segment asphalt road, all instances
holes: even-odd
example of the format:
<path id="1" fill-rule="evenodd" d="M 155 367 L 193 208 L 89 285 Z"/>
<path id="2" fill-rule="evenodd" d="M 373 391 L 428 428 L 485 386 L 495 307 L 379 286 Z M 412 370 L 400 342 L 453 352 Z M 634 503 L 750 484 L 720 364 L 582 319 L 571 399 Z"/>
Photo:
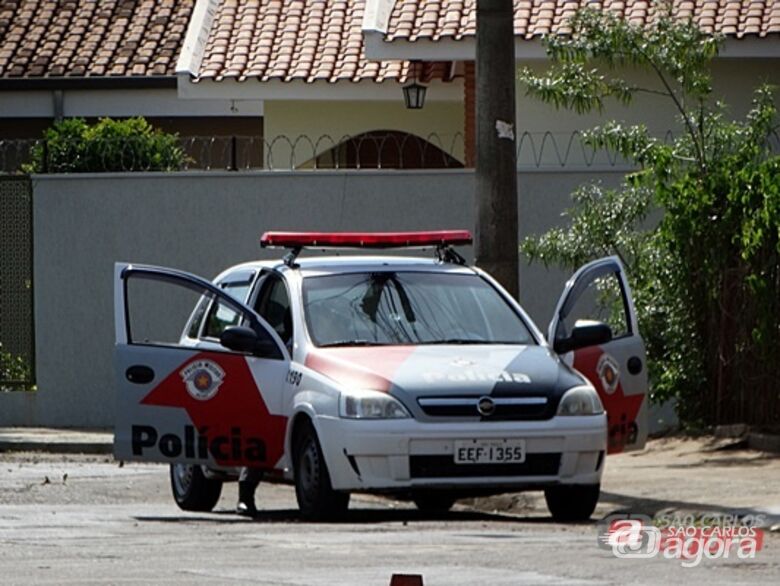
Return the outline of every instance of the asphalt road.
<path id="1" fill-rule="evenodd" d="M 0 454 L 0 584 L 166 583 L 173 584 L 202 583 L 280 585 L 388 585 L 393 573 L 422 574 L 425 585 L 608 584 L 706 583 L 710 584 L 777 583 L 780 573 L 780 535 L 767 533 L 765 547 L 753 560 L 703 560 L 698 567 L 683 569 L 677 559 L 618 559 L 598 547 L 596 522 L 569 526 L 553 523 L 533 498 L 525 502 L 526 509 L 519 515 L 476 512 L 462 505 L 445 517 L 424 517 L 407 504 L 370 496 L 354 496 L 348 519 L 336 524 L 310 524 L 299 521 L 291 486 L 262 484 L 257 495 L 263 514 L 253 521 L 234 515 L 236 485 L 227 485 L 216 511 L 207 515 L 178 511 L 169 493 L 167 468 L 155 465 L 119 465 L 106 457 Z"/>

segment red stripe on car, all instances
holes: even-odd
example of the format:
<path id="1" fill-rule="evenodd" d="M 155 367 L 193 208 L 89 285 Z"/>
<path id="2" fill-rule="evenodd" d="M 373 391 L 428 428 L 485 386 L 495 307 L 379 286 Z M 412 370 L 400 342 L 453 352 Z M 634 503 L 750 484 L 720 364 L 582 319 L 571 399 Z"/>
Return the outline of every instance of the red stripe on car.
<path id="1" fill-rule="evenodd" d="M 305 366 L 349 388 L 358 389 L 368 389 L 389 392 L 396 372 L 415 350 L 415 346 L 383 346 L 374 348 L 336 348 L 315 350 L 307 354 L 305 361 Z"/>

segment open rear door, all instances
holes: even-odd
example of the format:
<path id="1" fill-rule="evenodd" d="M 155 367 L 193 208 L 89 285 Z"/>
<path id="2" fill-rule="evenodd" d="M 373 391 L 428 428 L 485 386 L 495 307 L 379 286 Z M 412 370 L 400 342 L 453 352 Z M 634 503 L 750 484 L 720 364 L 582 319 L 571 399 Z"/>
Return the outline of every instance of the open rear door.
<path id="1" fill-rule="evenodd" d="M 249 466 L 269 469 L 275 467 L 283 453 L 286 419 L 281 412 L 281 396 L 290 356 L 275 331 L 252 310 L 210 282 L 190 274 L 165 268 L 117 263 L 115 267 L 115 309 L 117 404 L 114 452 L 117 459 L 181 463 L 194 463 L 212 466 Z M 219 339 L 201 341 L 198 333 L 204 320 L 212 325 L 243 326 L 256 333 L 258 343 L 248 352 L 233 351 L 220 345 Z"/>
<path id="2" fill-rule="evenodd" d="M 548 330 L 548 339 L 551 344 L 568 337 L 576 322 L 583 319 L 600 321 L 608 324 L 613 332 L 612 341 L 601 345 L 578 349 L 565 355 L 564 359 L 585 376 L 597 390 L 608 415 L 608 454 L 643 448 L 647 437 L 647 397 L 648 383 L 644 343 L 639 333 L 634 305 L 623 266 L 617 257 L 607 257 L 589 263 L 580 268 L 567 283 Z"/>

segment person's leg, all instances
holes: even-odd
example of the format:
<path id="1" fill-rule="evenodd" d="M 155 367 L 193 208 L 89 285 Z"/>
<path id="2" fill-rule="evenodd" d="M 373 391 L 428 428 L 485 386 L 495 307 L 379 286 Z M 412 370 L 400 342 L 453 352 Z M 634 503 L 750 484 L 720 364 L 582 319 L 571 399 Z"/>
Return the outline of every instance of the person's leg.
<path id="1" fill-rule="evenodd" d="M 239 495 L 237 507 L 237 513 L 247 515 L 255 515 L 257 511 L 255 504 L 254 497 L 256 489 L 263 477 L 263 471 L 255 468 L 242 467 L 239 478 Z"/>

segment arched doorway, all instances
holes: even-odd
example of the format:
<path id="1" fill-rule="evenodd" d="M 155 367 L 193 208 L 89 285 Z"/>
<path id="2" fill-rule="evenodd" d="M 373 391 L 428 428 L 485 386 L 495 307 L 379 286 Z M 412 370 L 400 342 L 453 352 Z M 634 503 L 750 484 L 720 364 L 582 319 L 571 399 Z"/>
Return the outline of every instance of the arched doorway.
<path id="1" fill-rule="evenodd" d="M 424 169 L 463 168 L 463 163 L 451 155 L 444 149 L 450 146 L 446 144 L 435 144 L 431 141 L 439 138 L 432 135 L 429 140 L 406 132 L 390 130 L 377 130 L 346 138 L 340 143 L 298 167 L 307 168 L 330 169 L 334 168 L 373 169 Z"/>

